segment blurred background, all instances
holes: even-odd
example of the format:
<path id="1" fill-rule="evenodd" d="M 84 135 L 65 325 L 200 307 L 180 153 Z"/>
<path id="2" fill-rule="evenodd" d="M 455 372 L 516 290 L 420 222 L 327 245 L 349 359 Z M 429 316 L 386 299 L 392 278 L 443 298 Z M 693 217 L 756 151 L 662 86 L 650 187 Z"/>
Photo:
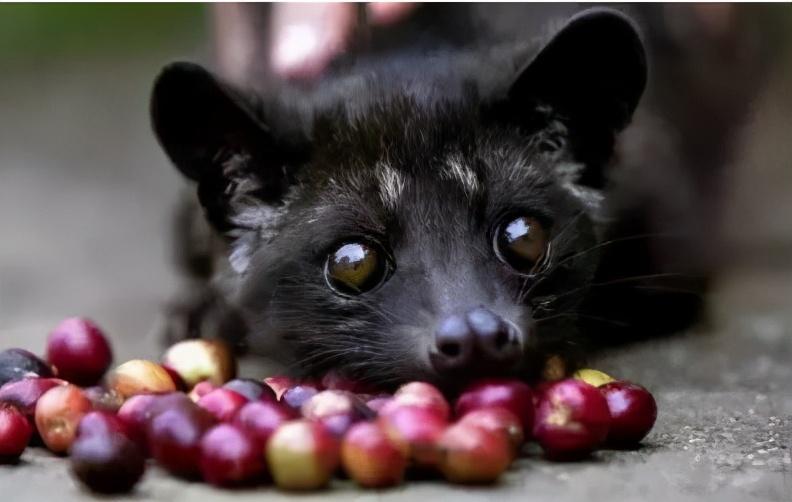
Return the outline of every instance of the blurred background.
<path id="1" fill-rule="evenodd" d="M 62 316 L 88 314 L 111 332 L 123 356 L 157 354 L 153 331 L 161 304 L 176 291 L 177 281 L 171 262 L 170 231 L 172 212 L 182 181 L 158 147 L 148 124 L 148 96 L 153 78 L 164 64 L 177 58 L 215 63 L 244 25 L 211 20 L 216 8 L 202 5 L 1 5 L 0 10 L 0 199 L 0 341 L 23 340 L 32 350 L 41 347 L 47 332 Z M 789 268 L 792 264 L 792 165 L 792 95 L 792 61 L 790 45 L 792 10 L 788 4 L 712 9 L 710 15 L 695 17 L 693 8 L 682 6 L 624 7 L 665 30 L 658 47 L 677 57 L 669 47 L 684 55 L 687 67 L 671 67 L 680 84 L 700 87 L 688 95 L 713 102 L 711 111 L 671 115 L 695 128 L 684 132 L 695 138 L 726 123 L 736 132 L 728 138 L 729 164 L 712 184 L 720 199 L 717 212 L 704 215 L 703 234 L 719 264 L 714 297 L 710 307 L 723 312 L 743 312 L 748 304 L 764 309 L 792 306 Z M 468 9 L 492 35 L 505 36 L 519 29 L 523 18 L 535 28 L 546 22 L 546 16 L 532 16 L 528 6 L 525 15 L 515 17 L 507 7 L 474 5 Z M 269 7 L 230 7 L 220 18 L 247 17 L 263 47 L 266 43 Z M 459 23 L 444 6 L 423 6 L 414 13 L 414 29 Z M 545 8 L 563 18 L 578 6 Z M 739 108 L 739 123 L 728 122 L 730 114 L 717 111 Z M 721 159 L 723 151 L 698 152 L 702 158 Z M 751 89 L 742 94 L 738 91 L 745 81 Z M 446 39 L 462 36 L 457 28 Z M 703 185 L 701 199 L 706 198 L 709 188 Z M 699 68 L 692 79 L 690 67 Z M 211 41 L 219 33 L 220 44 Z"/>
<path id="2" fill-rule="evenodd" d="M 31 5 L 0 5 L 0 189 L 0 340 L 23 340 L 36 351 L 54 321 L 63 316 L 82 314 L 93 316 L 111 332 L 119 353 L 153 355 L 154 341 L 142 339 L 151 331 L 158 309 L 175 287 L 167 231 L 176 194 L 182 183 L 157 146 L 148 122 L 148 97 L 154 76 L 165 63 L 177 58 L 206 59 L 208 22 L 203 5 Z"/>

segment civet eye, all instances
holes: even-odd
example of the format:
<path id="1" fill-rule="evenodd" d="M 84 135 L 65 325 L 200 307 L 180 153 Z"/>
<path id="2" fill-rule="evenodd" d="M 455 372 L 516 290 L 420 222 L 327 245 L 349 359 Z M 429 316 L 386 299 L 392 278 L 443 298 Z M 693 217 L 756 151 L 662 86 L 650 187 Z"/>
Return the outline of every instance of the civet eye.
<path id="1" fill-rule="evenodd" d="M 496 254 L 501 260 L 519 272 L 528 274 L 537 272 L 545 260 L 548 247 L 547 231 L 542 223 L 536 218 L 529 216 L 521 216 L 514 218 L 509 218 L 497 228 L 494 238 L 494 246 Z"/>
<path id="2" fill-rule="evenodd" d="M 386 279 L 393 267 L 390 258 L 381 247 L 373 243 L 360 241 L 344 243 L 338 247 L 328 255 L 325 267 L 325 277 L 328 284 L 337 291 L 344 294 L 355 295 L 361 294 L 378 286 Z"/>

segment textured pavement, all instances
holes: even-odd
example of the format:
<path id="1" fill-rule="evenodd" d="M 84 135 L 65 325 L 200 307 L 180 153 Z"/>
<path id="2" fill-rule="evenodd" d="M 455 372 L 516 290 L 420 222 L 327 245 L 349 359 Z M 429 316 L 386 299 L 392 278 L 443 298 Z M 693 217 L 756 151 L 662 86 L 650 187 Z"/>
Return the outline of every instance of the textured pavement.
<path id="1" fill-rule="evenodd" d="M 335 482 L 332 490 L 298 499 L 377 500 L 644 500 L 792 501 L 792 391 L 792 277 L 789 222 L 784 208 L 792 208 L 790 186 L 789 147 L 778 135 L 789 132 L 789 100 L 778 102 L 768 98 L 756 115 L 764 122 L 749 131 L 741 166 L 762 166 L 755 174 L 738 170 L 732 212 L 735 248 L 758 249 L 745 263 L 723 272 L 711 296 L 709 320 L 685 335 L 624 349 L 605 358 L 594 366 L 648 386 L 657 396 L 661 413 L 654 431 L 638 451 L 605 451 L 586 461 L 569 464 L 550 463 L 533 454 L 519 461 L 498 486 L 483 488 L 456 488 L 430 481 L 416 482 L 385 492 L 361 492 L 347 482 Z M 160 65 L 174 55 L 130 60 L 107 66 L 71 61 L 4 77 L 0 97 L 0 346 L 23 346 L 41 352 L 48 330 L 65 315 L 92 315 L 113 337 L 117 360 L 155 356 L 160 352 L 152 335 L 159 304 L 176 289 L 176 279 L 168 262 L 167 231 L 171 207 L 181 182 L 160 153 L 147 127 L 147 88 Z M 1 501 L 83 500 L 89 497 L 69 478 L 66 461 L 34 448 L 26 453 L 20 466 L 0 466 L 0 497 Z M 175 480 L 152 468 L 130 500 L 247 500 L 286 497 L 270 488 L 223 492 L 198 484 Z M 767 265 L 761 256 L 776 257 Z"/>

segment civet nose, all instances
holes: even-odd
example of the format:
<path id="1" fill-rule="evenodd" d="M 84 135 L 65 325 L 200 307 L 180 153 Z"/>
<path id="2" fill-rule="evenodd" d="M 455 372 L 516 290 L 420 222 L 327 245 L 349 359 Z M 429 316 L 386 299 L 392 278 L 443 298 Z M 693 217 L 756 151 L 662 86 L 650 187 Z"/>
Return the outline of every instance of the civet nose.
<path id="1" fill-rule="evenodd" d="M 515 326 L 505 321 L 486 307 L 477 307 L 462 315 L 451 315 L 441 321 L 435 333 L 434 345 L 430 353 L 432 363 L 437 371 L 442 371 L 477 366 L 510 366 L 518 361 L 522 353 L 520 334 Z"/>
<path id="2" fill-rule="evenodd" d="M 472 359 L 475 342 L 474 334 L 463 315 L 452 315 L 442 320 L 435 333 L 434 349 L 431 353 L 433 364 L 438 371 L 442 371 L 467 366 Z"/>
<path id="3" fill-rule="evenodd" d="M 479 307 L 469 312 L 466 317 L 468 324 L 475 335 L 476 345 L 484 359 L 491 362 L 511 364 L 518 360 L 522 352 L 519 334 L 516 327 L 506 322 L 498 315 L 483 307 Z"/>

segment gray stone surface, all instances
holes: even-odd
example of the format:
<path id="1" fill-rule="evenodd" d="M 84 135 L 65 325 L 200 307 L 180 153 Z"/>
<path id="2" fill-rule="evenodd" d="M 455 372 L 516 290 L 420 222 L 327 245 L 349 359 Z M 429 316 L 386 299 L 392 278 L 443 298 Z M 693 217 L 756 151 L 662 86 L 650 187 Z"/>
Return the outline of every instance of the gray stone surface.
<path id="1" fill-rule="evenodd" d="M 42 350 L 47 331 L 63 316 L 90 314 L 112 334 L 118 360 L 157 355 L 158 349 L 151 334 L 159 304 L 177 287 L 169 264 L 166 234 L 170 207 L 181 181 L 166 164 L 147 128 L 147 87 L 161 63 L 173 55 L 103 63 L 69 61 L 4 77 L 0 92 L 0 345 Z M 639 451 L 600 452 L 592 460 L 570 464 L 550 463 L 533 454 L 519 461 L 498 486 L 484 488 L 457 488 L 425 480 L 384 492 L 361 492 L 346 482 L 335 482 L 332 490 L 298 499 L 375 500 L 643 500 L 792 501 L 792 391 L 792 270 L 788 258 L 763 267 L 760 253 L 752 253 L 751 268 L 734 268 L 723 273 L 710 300 L 710 321 L 684 335 L 625 349 L 606 356 L 595 366 L 644 384 L 656 394 L 661 408 L 657 426 Z M 737 231 L 742 250 L 760 249 L 769 256 L 790 248 L 788 217 L 779 217 L 777 208 L 790 207 L 792 196 L 773 180 L 789 179 L 788 143 L 783 143 L 775 131 L 789 132 L 789 99 L 780 97 L 790 81 L 787 71 L 785 85 L 773 84 L 746 138 L 755 138 L 745 149 L 743 166 L 763 165 L 761 171 L 738 170 L 734 201 L 730 208 L 737 223 L 752 227 L 752 239 Z M 0 501 L 81 500 L 91 498 L 76 486 L 67 473 L 67 461 L 31 448 L 19 466 L 0 466 Z M 228 492 L 169 478 L 154 468 L 129 500 L 246 500 L 287 497 L 269 488 Z"/>

